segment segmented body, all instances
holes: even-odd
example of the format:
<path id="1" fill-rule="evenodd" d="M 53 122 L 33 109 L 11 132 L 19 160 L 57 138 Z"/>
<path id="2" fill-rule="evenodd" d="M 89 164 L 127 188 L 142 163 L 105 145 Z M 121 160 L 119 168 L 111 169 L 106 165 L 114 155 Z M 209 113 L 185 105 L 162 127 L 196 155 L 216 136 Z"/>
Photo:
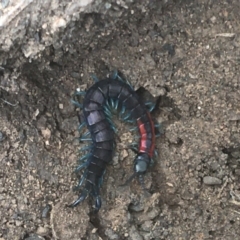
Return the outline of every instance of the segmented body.
<path id="1" fill-rule="evenodd" d="M 80 182 L 80 186 L 85 180 L 85 185 L 82 192 L 79 197 L 71 206 L 75 206 L 85 199 L 88 194 L 91 194 L 96 200 L 95 207 L 98 211 L 101 206 L 101 200 L 99 190 L 104 172 L 108 163 L 112 161 L 114 150 L 114 132 L 113 127 L 109 119 L 109 110 L 108 105 L 109 101 L 113 103 L 114 108 L 120 109 L 122 113 L 126 112 L 127 114 L 124 119 L 136 122 L 140 137 L 137 156 L 134 161 L 134 171 L 136 175 L 142 176 L 146 171 L 149 165 L 153 155 L 155 147 L 155 127 L 149 112 L 147 108 L 140 98 L 130 85 L 119 78 L 115 73 L 115 77 L 111 77 L 97 82 L 91 87 L 87 91 L 83 102 L 82 109 L 86 125 L 91 135 L 92 143 L 90 154 L 86 158 L 85 162 L 80 165 L 79 169 L 86 168 L 84 175 Z"/>

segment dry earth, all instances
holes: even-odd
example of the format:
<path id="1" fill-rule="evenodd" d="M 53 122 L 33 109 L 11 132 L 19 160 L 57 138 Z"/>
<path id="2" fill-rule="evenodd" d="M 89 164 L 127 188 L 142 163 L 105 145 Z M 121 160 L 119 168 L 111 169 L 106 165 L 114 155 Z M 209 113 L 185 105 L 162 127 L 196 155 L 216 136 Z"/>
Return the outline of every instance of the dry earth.
<path id="1" fill-rule="evenodd" d="M 240 127 L 240 79 L 239 75 L 240 51 L 240 4 L 238 0 L 218 1 L 205 0 L 193 1 L 166 1 L 162 3 L 153 0 L 130 4 L 128 8 L 114 9 L 109 15 L 95 14 L 84 14 L 79 22 L 74 22 L 65 29 L 62 47 L 48 47 L 37 60 L 29 62 L 23 56 L 10 59 L 0 70 L 0 214 L 0 240 L 79 239 L 89 240 L 106 239 L 148 240 L 153 239 L 220 239 L 231 240 L 240 238 Z M 72 172 L 76 164 L 78 148 L 82 145 L 76 140 L 78 121 L 76 111 L 70 101 L 74 89 L 92 86 L 92 81 L 88 74 L 93 71 L 99 78 L 103 78 L 114 69 L 120 69 L 136 88 L 142 85 L 161 101 L 153 116 L 162 124 L 162 136 L 156 141 L 159 154 L 152 169 L 147 173 L 146 184 L 151 196 L 146 197 L 136 181 L 126 187 L 119 187 L 132 172 L 132 161 L 134 154 L 125 146 L 131 137 L 124 123 L 118 123 L 120 139 L 113 162 L 107 169 L 102 190 L 103 206 L 98 215 L 91 213 L 92 205 L 91 198 L 73 210 L 65 207 L 78 196 L 71 190 L 78 180 Z M 115 17 L 120 11 L 122 16 L 116 21 Z M 20 67 L 14 68 L 16 60 Z"/>

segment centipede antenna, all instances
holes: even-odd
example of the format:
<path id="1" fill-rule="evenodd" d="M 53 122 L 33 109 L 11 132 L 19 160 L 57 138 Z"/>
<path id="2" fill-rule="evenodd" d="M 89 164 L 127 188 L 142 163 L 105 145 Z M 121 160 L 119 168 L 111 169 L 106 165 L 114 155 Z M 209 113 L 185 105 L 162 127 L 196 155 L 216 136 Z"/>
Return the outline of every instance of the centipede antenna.
<path id="1" fill-rule="evenodd" d="M 131 181 L 132 183 L 132 181 L 138 174 L 139 173 L 135 172 L 126 180 L 127 181 L 123 184 L 119 186 L 127 186 Z"/>
<path id="2" fill-rule="evenodd" d="M 142 174 L 139 174 L 139 181 L 143 191 L 146 191 L 145 183 L 144 182 L 144 178 Z"/>
<path id="3" fill-rule="evenodd" d="M 95 74 L 90 74 L 90 76 L 93 80 L 94 82 L 98 82 L 99 80 Z"/>
<path id="4" fill-rule="evenodd" d="M 81 109 L 83 108 L 83 105 L 76 101 L 72 99 L 71 98 L 71 103 L 75 105 L 77 107 Z"/>

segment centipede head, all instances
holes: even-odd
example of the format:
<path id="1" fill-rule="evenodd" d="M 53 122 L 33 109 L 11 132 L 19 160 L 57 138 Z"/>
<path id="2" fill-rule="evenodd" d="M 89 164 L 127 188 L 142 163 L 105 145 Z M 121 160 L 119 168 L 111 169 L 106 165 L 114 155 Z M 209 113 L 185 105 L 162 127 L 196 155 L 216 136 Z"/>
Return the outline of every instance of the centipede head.
<path id="1" fill-rule="evenodd" d="M 135 156 L 134 165 L 134 172 L 123 185 L 124 186 L 128 185 L 134 178 L 138 177 L 139 181 L 140 184 L 143 190 L 147 190 L 145 188 L 144 181 L 144 177 L 143 177 L 147 170 L 150 164 L 151 160 L 151 158 L 145 153 L 138 153 L 136 157 Z"/>
<path id="2" fill-rule="evenodd" d="M 151 158 L 147 155 L 149 154 L 143 153 L 138 153 L 136 157 L 135 156 L 134 165 L 134 172 L 138 174 L 138 175 L 142 175 L 145 174 L 150 164 L 151 160 Z"/>

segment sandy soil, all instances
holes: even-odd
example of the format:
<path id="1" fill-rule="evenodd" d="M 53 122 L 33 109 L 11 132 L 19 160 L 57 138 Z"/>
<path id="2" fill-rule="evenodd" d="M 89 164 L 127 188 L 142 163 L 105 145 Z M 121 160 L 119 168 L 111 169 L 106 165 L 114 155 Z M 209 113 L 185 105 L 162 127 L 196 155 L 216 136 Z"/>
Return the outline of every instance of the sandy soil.
<path id="1" fill-rule="evenodd" d="M 145 4 L 134 4 L 124 10 L 120 20 L 113 24 L 111 19 L 98 14 L 86 14 L 82 21 L 66 29 L 66 38 L 60 40 L 64 42 L 63 48 L 51 47 L 44 51 L 39 59 L 29 63 L 23 58 L 17 60 L 22 62 L 21 68 L 13 69 L 10 60 L 0 72 L 0 198 L 0 240 L 79 239 L 139 240 L 162 239 L 240 239 L 240 205 L 240 79 L 239 75 L 240 49 L 240 28 L 239 19 L 240 5 L 238 0 L 220 1 L 198 0 L 200 1 L 168 1 L 164 4 L 157 1 L 149 1 Z M 128 187 L 119 187 L 132 172 L 132 161 L 134 154 L 125 146 L 130 137 L 124 123 L 116 122 L 122 139 L 118 145 L 113 163 L 107 169 L 102 190 L 103 206 L 97 215 L 91 213 L 92 203 L 90 198 L 75 209 L 70 209 L 65 206 L 77 197 L 77 193 L 72 192 L 72 188 L 77 182 L 77 177 L 72 173 L 76 164 L 78 149 L 83 145 L 76 141 L 78 120 L 76 111 L 70 102 L 71 96 L 75 89 L 89 87 L 93 82 L 88 73 L 94 72 L 99 78 L 103 78 L 114 69 L 120 69 L 135 87 L 143 86 L 160 99 L 160 105 L 153 115 L 162 125 L 162 136 L 156 141 L 159 155 L 155 161 L 155 166 L 146 174 L 146 185 L 152 195 L 146 198 L 136 180 Z"/>

